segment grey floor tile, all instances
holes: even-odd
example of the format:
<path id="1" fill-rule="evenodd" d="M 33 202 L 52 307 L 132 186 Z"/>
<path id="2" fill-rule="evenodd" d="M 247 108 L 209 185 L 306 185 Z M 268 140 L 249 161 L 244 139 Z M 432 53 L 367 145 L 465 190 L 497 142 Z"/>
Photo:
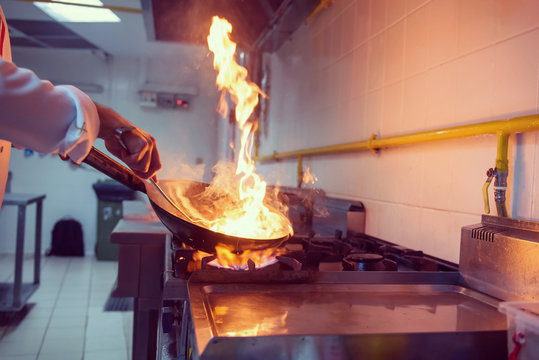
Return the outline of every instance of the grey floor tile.
<path id="1" fill-rule="evenodd" d="M 117 263 L 96 261 L 95 257 L 73 258 L 53 257 L 43 257 L 41 283 L 39 288 L 31 299 L 31 306 L 21 321 L 16 324 L 10 324 L 0 327 L 0 360 L 82 360 L 84 351 L 84 360 L 100 359 L 127 360 L 131 345 L 133 316 L 131 312 L 104 312 L 103 307 L 117 278 Z M 0 274 L 12 276 L 13 262 L 0 254 Z M 25 272 L 32 274 L 31 268 L 33 257 L 28 255 L 25 259 Z M 89 341 L 89 347 L 84 349 L 85 341 Z"/>
<path id="2" fill-rule="evenodd" d="M 0 353 L 3 356 L 26 355 L 32 355 L 37 356 L 41 343 L 39 342 L 31 342 L 24 340 L 16 341 L 12 342 L 4 341 L 0 342 Z"/>
<path id="3" fill-rule="evenodd" d="M 40 355 L 45 354 L 54 354 L 71 353 L 82 354 L 84 346 L 84 340 L 81 336 L 80 338 L 72 338 L 68 340 L 64 339 L 47 339 L 44 341 L 39 353 Z"/>
<path id="4" fill-rule="evenodd" d="M 48 354 L 39 354 L 37 360 L 82 360 L 83 356 L 82 353 L 74 352 L 67 352 L 69 353 Z"/>
<path id="5" fill-rule="evenodd" d="M 99 351 L 85 352 L 84 355 L 84 360 L 127 360 L 127 352 L 124 350 L 117 351 L 115 350 L 113 351 Z"/>

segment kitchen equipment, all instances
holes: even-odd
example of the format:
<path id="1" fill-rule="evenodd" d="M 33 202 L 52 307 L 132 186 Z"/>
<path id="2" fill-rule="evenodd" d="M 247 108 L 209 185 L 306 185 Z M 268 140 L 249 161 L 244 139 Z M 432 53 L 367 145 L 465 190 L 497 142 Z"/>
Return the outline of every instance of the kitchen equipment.
<path id="1" fill-rule="evenodd" d="M 220 244 L 226 246 L 234 252 L 241 252 L 245 250 L 259 250 L 278 247 L 289 238 L 289 233 L 274 239 L 256 239 L 232 236 L 210 230 L 204 227 L 187 215 L 188 211 L 179 203 L 172 201 L 162 189 L 154 182 L 148 182 L 141 179 L 128 169 L 97 150 L 94 147 L 83 161 L 101 172 L 134 190 L 146 193 L 155 212 L 163 224 L 176 236 L 180 238 L 188 245 L 196 249 L 211 253 L 215 250 L 215 245 Z M 202 192 L 208 185 L 203 183 L 185 180 L 163 180 L 162 184 L 168 186 L 180 186 L 186 194 L 194 196 Z"/>
<path id="2" fill-rule="evenodd" d="M 460 259 L 460 272 L 465 280 L 476 289 L 501 299 L 515 301 L 539 301 L 539 266 L 537 266 L 539 257 L 539 222 L 486 215 L 483 215 L 481 223 L 463 227 L 461 236 Z"/>
<path id="3" fill-rule="evenodd" d="M 500 303 L 499 310 L 507 315 L 508 327 L 508 348 L 511 354 L 516 358 L 523 360 L 529 360 L 536 359 L 539 354 L 539 302 L 505 302 Z"/>
<path id="4" fill-rule="evenodd" d="M 499 300 L 472 289 L 464 283 L 454 264 L 366 235 L 343 239 L 339 230 L 334 236 L 294 235 L 285 246 L 289 251 L 279 258 L 280 266 L 251 271 L 238 271 L 208 267 L 188 273 L 189 250 L 173 237 L 166 245 L 166 269 L 175 269 L 165 273 L 163 292 L 164 303 L 161 320 L 160 349 L 176 349 L 176 353 L 163 351 L 159 359 L 185 359 L 190 352 L 192 359 L 234 358 L 239 359 L 340 359 L 366 358 L 389 359 L 429 359 L 443 348 L 447 358 L 472 359 L 483 358 L 506 359 L 506 320 L 497 310 Z M 391 262 L 392 266 L 355 266 L 352 271 L 342 262 L 357 255 L 362 259 L 377 260 L 376 264 Z M 282 257 L 297 259 L 301 264 L 301 270 L 291 270 Z M 171 321 L 175 324 L 170 330 L 164 324 Z"/>
<path id="5" fill-rule="evenodd" d="M 280 359 L 339 359 L 364 358 L 389 359 L 479 359 L 507 359 L 507 324 L 505 316 L 497 310 L 501 301 L 521 298 L 526 280 L 531 290 L 535 289 L 537 262 L 528 261 L 527 253 L 535 254 L 533 246 L 538 243 L 535 230 L 538 223 L 513 219 L 483 218 L 484 223 L 463 227 L 461 249 L 474 255 L 461 254 L 461 267 L 417 250 L 394 244 L 365 234 L 342 235 L 355 224 L 346 224 L 347 213 L 353 201 L 318 196 L 313 204 L 313 214 L 322 208 L 329 210 L 327 218 L 314 217 L 310 228 L 300 221 L 301 233 L 294 222 L 295 235 L 287 241 L 284 252 L 277 257 L 277 262 L 263 268 L 240 271 L 211 267 L 210 256 L 197 260 L 197 251 L 185 245 L 182 239 L 168 236 L 156 261 L 163 262 L 164 269 L 150 276 L 147 271 L 121 270 L 133 266 L 133 256 L 126 256 L 127 261 L 119 262 L 118 289 L 126 288 L 132 281 L 126 277 L 122 280 L 119 273 L 161 280 L 161 306 L 155 319 L 158 335 L 151 335 L 157 360 L 237 358 Z M 496 262 L 507 269 L 514 269 L 519 280 L 517 288 L 508 288 L 514 295 L 494 293 L 485 285 L 508 280 L 487 277 Z M 140 234 L 131 225 L 129 234 L 124 230 L 114 233 L 112 238 L 129 252 L 133 238 L 150 240 L 155 233 Z M 490 262 L 486 255 L 498 247 L 499 254 Z M 137 254 L 148 254 L 146 248 L 138 250 Z M 201 264 L 197 267 L 190 266 L 197 261 Z M 521 269 L 520 261 L 527 264 Z"/>

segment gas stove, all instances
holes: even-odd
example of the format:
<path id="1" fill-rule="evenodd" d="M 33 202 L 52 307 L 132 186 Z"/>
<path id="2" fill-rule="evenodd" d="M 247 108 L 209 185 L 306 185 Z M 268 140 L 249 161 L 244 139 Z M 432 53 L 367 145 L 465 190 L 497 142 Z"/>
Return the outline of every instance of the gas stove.
<path id="1" fill-rule="evenodd" d="M 276 259 L 265 272 L 274 271 L 337 271 L 437 271 L 458 272 L 458 266 L 450 262 L 425 254 L 421 251 L 409 249 L 365 234 L 357 234 L 349 238 L 343 238 L 342 231 L 336 230 L 334 236 L 319 236 L 313 232 L 294 235 L 282 249 Z M 171 247 L 172 264 L 175 278 L 188 279 L 193 270 L 211 270 L 217 268 L 210 263 L 216 256 L 210 255 L 202 259 L 199 265 L 194 264 L 193 256 L 197 251 L 185 245 L 180 239 L 172 238 Z M 250 270 L 255 270 L 254 262 Z"/>
<path id="2" fill-rule="evenodd" d="M 522 283 L 502 294 L 496 281 L 509 282 L 511 276 L 521 278 L 521 270 L 529 274 L 538 274 L 537 265 L 529 260 L 525 268 L 493 280 L 484 277 L 481 263 L 496 268 L 506 263 L 497 258 L 497 245 L 510 246 L 516 255 L 518 246 L 526 246 L 522 253 L 537 259 L 539 242 L 521 240 L 537 239 L 539 227 L 536 223 L 508 220 L 499 223 L 498 218 L 484 216 L 482 223 L 463 228 L 461 244 L 461 267 L 441 259 L 352 230 L 363 228 L 347 224 L 347 219 L 357 219 L 357 214 L 349 214 L 352 206 L 331 200 L 333 218 L 324 218 L 321 224 L 305 216 L 296 216 L 301 222 L 292 237 L 270 266 L 259 268 L 251 261 L 245 270 L 225 269 L 212 265 L 213 254 L 202 258 L 159 225 L 146 233 L 124 222 L 113 235 L 112 241 L 120 243 L 118 293 L 136 297 L 134 359 L 154 358 L 161 359 L 348 359 L 360 357 L 386 359 L 429 359 L 433 356 L 464 359 L 504 359 L 507 355 L 507 328 L 505 316 L 496 310 L 500 301 L 511 299 L 536 300 L 538 283 Z M 127 271 L 124 264 L 133 265 L 133 258 L 142 263 Z M 150 249 L 134 247 L 144 238 Z M 157 258 L 151 266 L 143 264 Z"/>

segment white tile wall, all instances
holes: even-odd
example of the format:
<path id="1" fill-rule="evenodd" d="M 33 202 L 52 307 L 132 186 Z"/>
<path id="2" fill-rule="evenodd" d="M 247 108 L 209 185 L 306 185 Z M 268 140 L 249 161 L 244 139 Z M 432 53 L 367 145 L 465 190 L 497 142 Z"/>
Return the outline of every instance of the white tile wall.
<path id="1" fill-rule="evenodd" d="M 538 113 L 539 63 L 539 2 L 532 0 L 451 0 L 337 0 L 332 6 L 318 15 L 310 25 L 303 26 L 272 58 L 272 90 L 270 103 L 269 136 L 262 142 L 260 153 L 264 154 L 367 139 L 374 133 L 385 136 Z M 479 222 L 483 211 L 482 186 L 486 178 L 485 171 L 494 165 L 496 154 L 496 136 L 486 136 L 409 146 L 383 150 L 378 155 L 369 152 L 310 158 L 309 165 L 319 179 L 317 185 L 331 195 L 362 200 L 367 206 L 367 233 L 422 250 L 452 261 L 458 261 L 460 228 L 465 225 Z M 509 209 L 514 216 L 539 220 L 539 137 L 537 132 L 510 137 Z M 266 175 L 279 174 L 284 185 L 295 185 L 296 161 L 287 160 L 277 164 L 259 164 L 258 168 Z M 290 92 L 295 82 L 313 78 L 309 95 Z"/>

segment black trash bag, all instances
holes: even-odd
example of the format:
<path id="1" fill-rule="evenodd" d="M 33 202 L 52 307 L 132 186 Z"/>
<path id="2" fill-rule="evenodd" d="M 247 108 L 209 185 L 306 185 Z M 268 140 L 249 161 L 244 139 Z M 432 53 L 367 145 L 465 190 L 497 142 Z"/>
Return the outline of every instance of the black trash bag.
<path id="1" fill-rule="evenodd" d="M 55 255 L 60 256 L 84 256 L 84 246 L 82 226 L 77 220 L 71 219 L 62 219 L 55 223 L 52 233 L 51 249 L 47 252 L 47 256 Z"/>

